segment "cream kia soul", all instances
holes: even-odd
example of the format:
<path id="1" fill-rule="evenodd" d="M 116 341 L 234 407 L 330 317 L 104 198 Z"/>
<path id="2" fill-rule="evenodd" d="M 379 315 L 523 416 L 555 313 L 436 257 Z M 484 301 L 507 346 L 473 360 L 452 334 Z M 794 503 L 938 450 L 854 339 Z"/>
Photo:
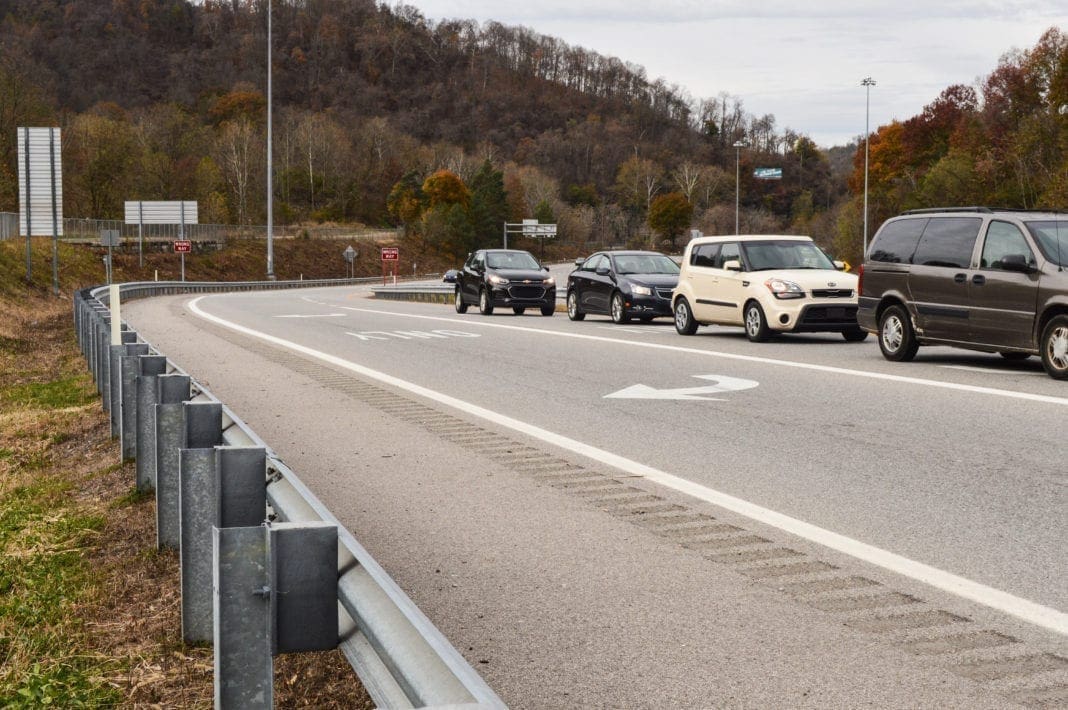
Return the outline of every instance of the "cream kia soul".
<path id="1" fill-rule="evenodd" d="M 777 236 L 736 235 L 695 238 L 689 243 L 684 254 L 678 285 L 673 292 L 672 303 L 676 329 L 682 335 L 693 335 L 699 325 L 715 324 L 743 326 L 750 341 L 761 342 L 778 332 L 840 332 L 847 341 L 863 341 L 868 334 L 857 326 L 857 277 L 839 270 L 841 262 L 833 262 L 808 236 Z"/>

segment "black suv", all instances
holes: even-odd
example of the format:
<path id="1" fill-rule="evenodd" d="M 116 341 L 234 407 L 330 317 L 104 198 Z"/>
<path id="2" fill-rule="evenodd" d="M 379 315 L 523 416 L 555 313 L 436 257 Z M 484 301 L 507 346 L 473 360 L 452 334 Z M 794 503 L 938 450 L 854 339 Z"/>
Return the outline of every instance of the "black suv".
<path id="1" fill-rule="evenodd" d="M 465 313 L 470 305 L 477 305 L 483 315 L 491 315 L 495 307 L 510 307 L 516 315 L 523 314 L 526 308 L 538 308 L 543 316 L 552 316 L 555 311 L 556 297 L 556 285 L 547 268 L 542 266 L 529 252 L 519 250 L 488 249 L 476 251 L 469 255 L 463 267 L 455 276 L 455 308 L 458 313 Z"/>
<path id="2" fill-rule="evenodd" d="M 999 354 L 1010 360 L 1039 355 L 1049 376 L 1068 380 L 1068 223 L 1068 214 L 972 207 L 913 210 L 886 221 L 875 235 L 860 271 L 858 324 L 877 336 L 885 358 L 897 361 L 912 360 L 920 345 L 940 344 Z"/>

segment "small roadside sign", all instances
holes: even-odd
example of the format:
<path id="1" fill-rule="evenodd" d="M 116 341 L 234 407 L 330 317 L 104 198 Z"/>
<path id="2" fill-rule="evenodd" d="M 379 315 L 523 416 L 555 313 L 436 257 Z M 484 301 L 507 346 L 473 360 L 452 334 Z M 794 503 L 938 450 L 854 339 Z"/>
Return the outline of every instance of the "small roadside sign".
<path id="1" fill-rule="evenodd" d="M 192 249 L 192 244 L 191 240 L 175 240 L 173 243 L 175 253 L 191 253 Z"/>
<path id="2" fill-rule="evenodd" d="M 100 242 L 101 246 L 111 247 L 120 246 L 121 243 L 119 230 L 112 230 L 106 229 L 104 230 L 100 230 Z"/>
<path id="3" fill-rule="evenodd" d="M 399 261 L 399 248 L 395 247 L 383 247 L 381 250 L 381 257 L 382 261 Z"/>

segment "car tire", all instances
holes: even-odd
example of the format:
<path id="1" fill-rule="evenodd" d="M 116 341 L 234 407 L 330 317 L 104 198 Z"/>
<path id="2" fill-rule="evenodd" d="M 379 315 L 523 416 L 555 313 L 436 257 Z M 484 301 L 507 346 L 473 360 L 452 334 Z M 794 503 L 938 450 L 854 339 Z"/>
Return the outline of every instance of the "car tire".
<path id="1" fill-rule="evenodd" d="M 744 326 L 747 338 L 752 342 L 766 342 L 771 336 L 771 332 L 767 324 L 766 318 L 762 308 L 758 302 L 751 301 L 745 305 L 744 314 Z"/>
<path id="2" fill-rule="evenodd" d="M 868 336 L 868 332 L 858 328 L 859 329 L 852 329 L 841 332 L 843 337 L 847 342 L 863 342 Z"/>
<path id="3" fill-rule="evenodd" d="M 542 316 L 549 317 L 553 316 L 555 312 L 555 305 L 541 306 L 541 312 Z"/>
<path id="4" fill-rule="evenodd" d="M 674 321 L 677 332 L 681 335 L 692 335 L 696 333 L 698 326 L 688 302 L 683 296 L 677 299 L 674 308 Z"/>
<path id="5" fill-rule="evenodd" d="M 1040 342 L 1041 353 L 1043 366 L 1050 377 L 1060 380 L 1068 379 L 1068 315 L 1056 315 L 1044 328 Z"/>
<path id="6" fill-rule="evenodd" d="M 1029 353 L 1017 351 L 1003 351 L 999 353 L 1002 358 L 1009 361 L 1022 361 L 1026 360 L 1030 357 Z"/>
<path id="7" fill-rule="evenodd" d="M 517 315 L 523 315 L 525 312 L 525 307 L 519 307 L 517 306 L 512 309 L 514 314 Z"/>
<path id="8" fill-rule="evenodd" d="M 483 315 L 491 315 L 494 309 L 487 289 L 484 288 L 479 291 L 479 312 Z"/>
<path id="9" fill-rule="evenodd" d="M 879 345 L 884 357 L 888 360 L 900 362 L 911 361 L 918 351 L 919 345 L 909 317 L 904 307 L 899 305 L 891 305 L 881 315 L 879 321 Z"/>
<path id="10" fill-rule="evenodd" d="M 616 291 L 612 296 L 610 302 L 610 314 L 614 323 L 620 324 L 624 324 L 630 321 L 630 317 L 626 313 L 624 297 L 621 292 Z"/>
<path id="11" fill-rule="evenodd" d="M 567 295 L 566 301 L 568 318 L 573 321 L 580 321 L 585 318 L 585 314 L 579 308 L 577 294 L 575 291 L 570 291 Z"/>
<path id="12" fill-rule="evenodd" d="M 462 314 L 466 313 L 468 309 L 468 304 L 464 302 L 461 290 L 458 287 L 455 292 L 454 302 L 454 306 L 457 313 Z"/>

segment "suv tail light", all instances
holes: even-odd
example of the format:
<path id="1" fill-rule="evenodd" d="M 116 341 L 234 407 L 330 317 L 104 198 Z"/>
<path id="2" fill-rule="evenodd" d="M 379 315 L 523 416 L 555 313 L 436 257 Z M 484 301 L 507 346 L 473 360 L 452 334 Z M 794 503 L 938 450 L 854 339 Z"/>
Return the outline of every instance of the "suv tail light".
<path id="1" fill-rule="evenodd" d="M 859 265 L 858 270 L 857 297 L 859 297 L 863 292 L 863 287 L 864 267 L 863 263 Z"/>

